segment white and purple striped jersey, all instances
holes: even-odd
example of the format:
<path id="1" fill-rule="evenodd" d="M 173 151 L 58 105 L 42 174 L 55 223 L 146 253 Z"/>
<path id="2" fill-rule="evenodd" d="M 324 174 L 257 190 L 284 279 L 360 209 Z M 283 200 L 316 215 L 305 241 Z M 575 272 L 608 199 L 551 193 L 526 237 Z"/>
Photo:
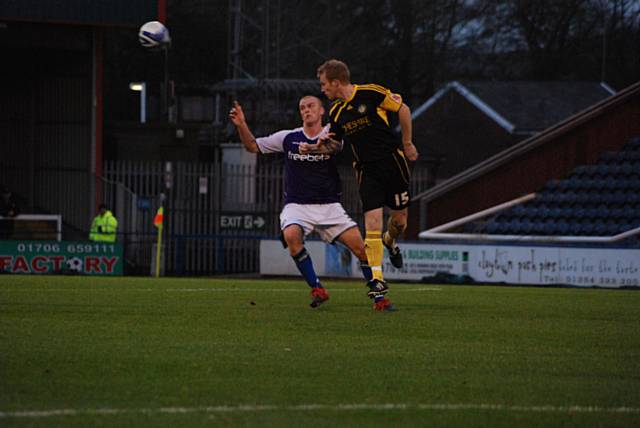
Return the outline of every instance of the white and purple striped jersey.
<path id="1" fill-rule="evenodd" d="M 256 142 L 261 153 L 266 154 L 280 152 L 284 152 L 285 172 L 285 204 L 291 203 L 304 204 L 322 204 L 340 202 L 341 192 L 341 185 L 339 175 L 332 155 L 324 154 L 299 154 L 299 147 L 300 143 L 316 144 L 319 137 L 329 132 L 326 125 L 318 135 L 310 137 L 305 134 L 302 127 L 291 130 L 283 130 L 265 137 L 257 138 Z"/>

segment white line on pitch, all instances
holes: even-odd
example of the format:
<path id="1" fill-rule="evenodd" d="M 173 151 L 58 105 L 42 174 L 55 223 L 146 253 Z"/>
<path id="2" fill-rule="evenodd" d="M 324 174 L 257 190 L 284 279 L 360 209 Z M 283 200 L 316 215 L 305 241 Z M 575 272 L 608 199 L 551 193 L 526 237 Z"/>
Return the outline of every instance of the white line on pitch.
<path id="1" fill-rule="evenodd" d="M 169 407 L 128 409 L 124 408 L 65 409 L 19 411 L 0 411 L 0 418 L 41 418 L 61 416 L 104 415 L 139 414 L 178 414 L 201 413 L 251 413 L 271 411 L 299 412 L 324 410 L 329 411 L 387 410 L 421 410 L 454 411 L 464 410 L 498 412 L 525 412 L 548 413 L 601 413 L 635 414 L 640 413 L 640 407 L 616 407 L 582 406 L 577 405 L 567 406 L 541 405 L 534 406 L 515 405 L 459 403 L 455 404 L 416 404 L 388 403 L 386 404 L 338 404 L 334 405 L 320 404 L 309 404 L 288 406 L 268 405 L 207 406 L 197 407 Z"/>

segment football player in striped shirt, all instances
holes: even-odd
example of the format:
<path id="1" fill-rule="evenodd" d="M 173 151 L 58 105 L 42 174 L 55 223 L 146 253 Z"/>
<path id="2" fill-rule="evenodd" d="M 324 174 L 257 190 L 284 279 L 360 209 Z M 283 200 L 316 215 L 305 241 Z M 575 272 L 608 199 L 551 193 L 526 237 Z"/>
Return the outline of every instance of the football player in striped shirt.
<path id="1" fill-rule="evenodd" d="M 383 246 L 388 249 L 392 265 L 399 269 L 403 266 L 402 254 L 396 243 L 406 228 L 408 207 L 410 199 L 409 187 L 410 169 L 407 161 L 417 161 L 418 153 L 412 141 L 411 111 L 399 95 L 382 86 L 374 84 L 359 85 L 351 83 L 349 68 L 344 62 L 333 59 L 327 61 L 318 68 L 317 73 L 323 93 L 334 102 L 330 109 L 330 133 L 320 139 L 319 144 L 310 149 L 310 153 L 334 153 L 342 142 L 350 144 L 354 159 L 354 167 L 359 184 L 360 197 L 362 201 L 366 228 L 365 246 L 374 277 L 383 282 L 382 268 Z M 401 130 L 400 140 L 390 127 L 389 113 L 397 113 Z M 383 235 L 383 206 L 391 208 L 386 230 Z"/>

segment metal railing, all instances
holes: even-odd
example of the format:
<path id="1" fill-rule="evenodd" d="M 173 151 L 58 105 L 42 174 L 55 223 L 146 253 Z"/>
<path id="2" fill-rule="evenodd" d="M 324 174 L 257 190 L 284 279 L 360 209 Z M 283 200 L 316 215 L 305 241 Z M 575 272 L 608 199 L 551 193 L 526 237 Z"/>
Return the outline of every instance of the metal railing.
<path id="1" fill-rule="evenodd" d="M 119 236 L 125 247 L 125 257 L 132 272 L 150 273 L 156 233 L 152 220 L 160 204 L 160 195 L 164 194 L 165 219 L 163 243 L 164 271 L 170 275 L 199 275 L 259 272 L 259 240 L 266 238 L 274 239 L 280 234 L 279 215 L 283 205 L 284 175 L 283 163 L 275 158 L 267 161 L 247 164 L 174 162 L 169 167 L 161 162 L 110 161 L 105 164 L 104 199 L 114 208 L 114 212 L 120 223 Z M 362 222 L 362 210 L 355 176 L 350 166 L 344 165 L 339 167 L 343 185 L 343 204 L 347 212 L 358 222 Z M 251 227 L 223 227 L 221 217 L 229 213 L 244 215 L 260 215 L 265 224 L 257 222 Z M 416 193 L 425 189 L 428 184 L 427 170 L 416 170 L 413 175 L 411 191 Z"/>

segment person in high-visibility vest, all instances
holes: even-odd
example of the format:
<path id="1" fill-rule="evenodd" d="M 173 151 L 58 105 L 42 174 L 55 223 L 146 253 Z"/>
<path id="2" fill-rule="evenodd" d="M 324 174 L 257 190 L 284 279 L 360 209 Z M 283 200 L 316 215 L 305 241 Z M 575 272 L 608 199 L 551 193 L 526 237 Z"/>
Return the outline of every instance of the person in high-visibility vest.
<path id="1" fill-rule="evenodd" d="M 97 216 L 93 219 L 90 231 L 89 238 L 91 241 L 112 243 L 116 241 L 116 237 L 118 222 L 115 217 L 105 204 L 100 204 L 98 208 L 99 211 Z"/>

